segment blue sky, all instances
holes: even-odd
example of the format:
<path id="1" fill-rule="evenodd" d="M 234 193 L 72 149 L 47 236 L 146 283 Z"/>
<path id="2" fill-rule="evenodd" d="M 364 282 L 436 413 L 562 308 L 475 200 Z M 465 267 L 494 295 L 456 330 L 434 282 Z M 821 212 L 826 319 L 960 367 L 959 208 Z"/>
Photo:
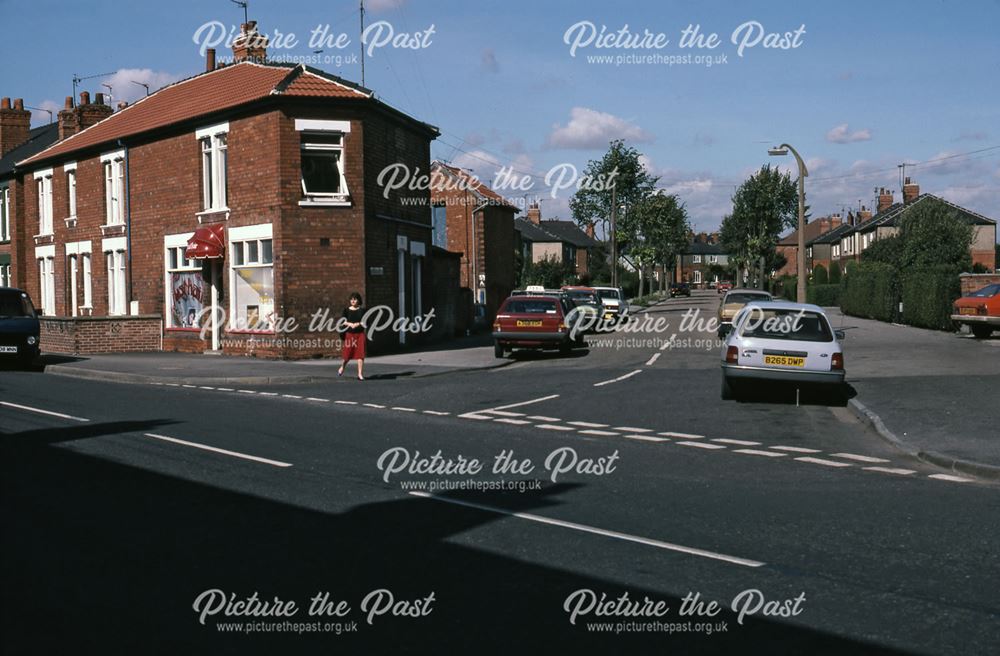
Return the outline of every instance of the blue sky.
<path id="1" fill-rule="evenodd" d="M 499 165 L 512 165 L 518 172 L 541 175 L 562 162 L 582 168 L 602 153 L 608 140 L 622 135 L 640 150 L 665 189 L 682 197 L 698 230 L 715 229 L 728 209 L 733 188 L 766 160 L 768 144 L 785 141 L 793 144 L 810 164 L 807 192 L 814 217 L 872 202 L 874 187 L 899 188 L 897 164 L 927 162 L 907 169 L 921 188 L 1000 220 L 1000 43 L 1000 0 L 964 2 L 608 2 L 572 1 L 481 3 L 416 0 L 368 0 L 367 24 L 385 20 L 395 35 L 435 29 L 423 49 L 380 47 L 366 61 L 366 84 L 384 100 L 443 130 L 432 155 L 474 169 L 483 180 L 492 180 Z M 57 109 L 72 91 L 71 78 L 115 71 L 116 75 L 83 81 L 81 90 L 102 91 L 101 82 L 112 84 L 115 99 L 133 100 L 145 92 L 132 79 L 159 86 L 204 70 L 194 33 L 208 21 L 239 25 L 243 11 L 228 0 L 33 2 L 0 1 L 0 11 L 17 28 L 5 30 L 6 57 L 0 61 L 0 95 L 24 98 L 27 105 Z M 319 56 L 350 58 L 359 52 L 357 0 L 250 0 L 250 15 L 268 35 L 295 33 L 301 44 L 270 53 L 310 57 L 309 33 L 320 24 L 351 37 L 349 48 L 326 48 Z M 574 58 L 563 38 L 568 29 L 582 20 L 615 33 L 627 25 L 630 34 L 663 33 L 670 43 L 660 49 L 579 47 Z M 748 47 L 740 58 L 730 39 L 736 27 L 755 20 L 769 33 L 806 29 L 795 49 Z M 588 62 L 587 56 L 680 56 L 685 54 L 727 58 L 709 68 L 702 64 L 612 64 Z M 680 49 L 677 39 L 690 23 L 721 38 L 716 49 Z M 330 60 L 317 66 L 355 81 L 361 78 L 358 63 Z M 568 216 L 568 191 L 542 204 L 545 217 Z M 539 181 L 532 195 L 550 196 Z M 48 121 L 48 114 L 37 112 L 36 123 Z"/>

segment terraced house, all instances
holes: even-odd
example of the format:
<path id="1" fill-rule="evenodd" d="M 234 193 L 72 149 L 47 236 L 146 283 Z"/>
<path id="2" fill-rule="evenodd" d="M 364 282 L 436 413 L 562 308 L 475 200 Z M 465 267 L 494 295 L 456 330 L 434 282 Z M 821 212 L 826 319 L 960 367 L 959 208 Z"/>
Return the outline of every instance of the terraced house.
<path id="1" fill-rule="evenodd" d="M 398 317 L 416 318 L 432 308 L 434 291 L 448 285 L 432 284 L 430 203 L 428 191 L 384 191 L 376 183 L 380 170 L 397 161 L 422 172 L 430 168 L 430 144 L 439 131 L 377 100 L 372 91 L 313 68 L 267 62 L 264 40 L 250 21 L 233 44 L 234 64 L 216 66 L 214 50 L 208 52 L 205 72 L 165 87 L 116 113 L 84 94 L 78 107 L 71 98 L 59 118 L 67 133 L 54 145 L 18 163 L 25 219 L 15 227 L 18 280 L 44 309 L 43 346 L 51 350 L 82 352 L 159 348 L 178 351 L 250 353 L 267 357 L 305 357 L 333 354 L 336 335 L 327 323 L 309 332 L 310 319 L 325 308 L 334 320 L 351 292 L 361 291 L 368 306 L 388 305 Z M 396 325 L 372 336 L 374 349 L 411 342 L 415 336 Z M 98 103 L 110 114 L 88 123 Z M 299 329 L 284 333 L 293 317 Z M 401 193 L 420 198 L 401 203 Z"/>

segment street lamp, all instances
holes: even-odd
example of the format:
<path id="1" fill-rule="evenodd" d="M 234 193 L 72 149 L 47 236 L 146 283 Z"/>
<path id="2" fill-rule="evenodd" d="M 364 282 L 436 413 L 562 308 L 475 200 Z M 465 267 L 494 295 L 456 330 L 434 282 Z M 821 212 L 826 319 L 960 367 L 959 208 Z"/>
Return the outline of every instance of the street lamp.
<path id="1" fill-rule="evenodd" d="M 806 275 L 805 252 L 805 221 L 804 217 L 805 207 L 804 178 L 808 176 L 806 165 L 796 150 L 788 144 L 784 144 L 768 150 L 769 156 L 785 156 L 790 151 L 796 159 L 799 171 L 798 184 L 798 229 L 797 266 L 797 302 L 802 303 L 806 302 Z"/>

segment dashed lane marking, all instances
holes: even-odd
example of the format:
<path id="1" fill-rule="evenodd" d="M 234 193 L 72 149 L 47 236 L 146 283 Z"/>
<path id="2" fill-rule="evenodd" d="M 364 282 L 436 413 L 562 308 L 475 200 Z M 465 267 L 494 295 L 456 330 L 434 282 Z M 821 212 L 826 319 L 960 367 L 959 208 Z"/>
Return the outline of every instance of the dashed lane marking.
<path id="1" fill-rule="evenodd" d="M 530 400 L 496 407 L 491 410 L 506 410 L 512 408 L 538 403 L 560 397 L 558 393 Z"/>
<path id="2" fill-rule="evenodd" d="M 781 457 L 788 455 L 785 453 L 762 450 L 749 449 L 735 449 L 734 452 L 739 453 L 763 456 L 772 457 Z"/>
<path id="3" fill-rule="evenodd" d="M 650 433 L 655 432 L 651 429 L 631 427 L 614 427 L 613 430 L 624 432 L 633 433 Z"/>
<path id="4" fill-rule="evenodd" d="M 487 410 L 482 413 L 496 415 L 504 417 L 519 417 L 524 416 L 524 413 L 511 412 L 507 411 L 499 410 Z"/>
<path id="5" fill-rule="evenodd" d="M 916 473 L 915 470 L 904 469 L 900 468 L 892 468 L 876 466 L 872 466 L 870 467 L 863 467 L 863 470 L 900 475 L 908 475 Z"/>
<path id="6" fill-rule="evenodd" d="M 280 395 L 284 398 L 298 399 L 302 399 L 303 397 L 299 395 L 287 394 Z"/>
<path id="7" fill-rule="evenodd" d="M 459 418 L 478 420 L 493 420 L 495 417 L 474 412 L 471 412 L 458 415 Z"/>
<path id="8" fill-rule="evenodd" d="M 259 392 L 259 395 L 264 396 L 272 397 L 273 396 L 278 396 L 278 392 Z M 286 395 L 284 396 L 288 396 L 290 395 Z M 296 398 L 300 398 L 302 397 L 298 397 Z"/>
<path id="9" fill-rule="evenodd" d="M 573 426 L 577 426 L 587 428 L 605 428 L 609 426 L 608 424 L 595 423 L 582 421 L 571 421 L 567 423 Z"/>
<path id="10" fill-rule="evenodd" d="M 676 444 L 695 447 L 705 449 L 724 449 L 727 447 L 724 446 L 713 444 L 698 442 L 693 442 L 681 441 Z"/>
<path id="11" fill-rule="evenodd" d="M 705 437 L 704 435 L 691 434 L 674 432 L 661 432 L 657 434 L 659 435 L 669 437 L 684 439 L 701 439 Z"/>
<path id="12" fill-rule="evenodd" d="M 968 482 L 973 482 L 973 479 L 945 474 L 930 474 L 929 478 L 940 480 L 965 483 Z"/>
<path id="13" fill-rule="evenodd" d="M 663 353 L 658 352 L 654 354 L 653 354 L 645 364 L 647 366 L 652 366 L 659 358 L 662 354 Z"/>
<path id="14" fill-rule="evenodd" d="M 605 431 L 592 429 L 578 431 L 582 434 L 597 436 L 617 436 L 621 434 L 609 431 Z"/>
<path id="15" fill-rule="evenodd" d="M 335 402 L 336 404 L 351 405 L 356 405 L 359 403 L 355 401 L 341 400 L 336 400 Z"/>
<path id="16" fill-rule="evenodd" d="M 534 427 L 541 429 L 547 430 L 564 431 L 571 431 L 575 430 L 573 427 L 560 425 L 544 424 L 539 424 Z"/>
<path id="17" fill-rule="evenodd" d="M 449 412 L 443 411 L 427 410 L 423 410 L 423 413 L 426 414 L 438 416 L 446 416 L 452 414 Z"/>
<path id="18" fill-rule="evenodd" d="M 762 444 L 759 442 L 749 441 L 725 438 L 716 438 L 711 440 L 711 441 L 719 443 L 729 444 L 741 446 L 759 446 Z"/>
<path id="19" fill-rule="evenodd" d="M 257 392 L 253 390 L 249 390 L 239 389 L 241 390 L 236 390 L 237 392 L 247 394 L 256 394 Z"/>
<path id="20" fill-rule="evenodd" d="M 660 437 L 645 435 L 630 434 L 623 436 L 630 439 L 647 441 L 654 442 L 663 442 L 670 441 L 669 438 Z"/>
<path id="21" fill-rule="evenodd" d="M 799 457 L 794 460 L 808 463 L 817 464 L 834 467 L 851 467 L 851 464 L 812 457 Z"/>
<path id="22" fill-rule="evenodd" d="M 230 392 L 235 391 L 234 388 L 226 388 L 220 387 L 216 389 L 218 390 L 216 391 Z"/>
<path id="23" fill-rule="evenodd" d="M 505 423 L 515 425 L 526 425 L 532 423 L 528 421 L 512 418 L 501 417 L 493 420 L 500 423 Z"/>
<path id="24" fill-rule="evenodd" d="M 216 388 L 211 386 L 199 386 L 199 389 L 210 390 L 216 390 Z"/>
<path id="25" fill-rule="evenodd" d="M 146 433 L 145 436 L 161 440 L 213 452 L 262 463 L 284 468 L 293 466 L 292 464 L 237 452 L 192 442 L 158 434 Z"/>
<path id="26" fill-rule="evenodd" d="M 791 446 L 773 446 L 772 449 L 777 450 L 800 453 L 819 453 L 822 451 L 815 449 L 807 448 Z"/>
<path id="27" fill-rule="evenodd" d="M 395 411 L 408 412 L 416 412 L 415 408 L 396 406 L 390 408 Z"/>
<path id="28" fill-rule="evenodd" d="M 627 374 L 608 380 L 593 384 L 594 387 L 604 386 L 625 380 L 642 372 L 640 368 Z"/>
<path id="29" fill-rule="evenodd" d="M 386 406 L 384 405 L 372 403 L 364 403 L 363 405 L 366 407 L 374 408 L 379 409 L 385 409 Z"/>
<path id="30" fill-rule="evenodd" d="M 528 416 L 527 419 L 536 421 L 549 422 L 556 422 L 561 420 L 558 418 L 543 416 L 533 415 L 535 416 Z"/>
<path id="31" fill-rule="evenodd" d="M 196 385 L 186 384 L 182 384 L 181 387 L 186 388 L 192 389 L 196 389 L 197 387 Z"/>
<path id="32" fill-rule="evenodd" d="M 6 402 L 0 401 L 0 405 L 7 407 L 59 418 L 80 422 L 89 422 L 89 419 L 37 408 Z"/>
<path id="33" fill-rule="evenodd" d="M 891 461 L 885 459 L 868 456 L 846 453 L 833 453 L 831 457 L 836 457 L 870 463 L 887 463 Z"/>

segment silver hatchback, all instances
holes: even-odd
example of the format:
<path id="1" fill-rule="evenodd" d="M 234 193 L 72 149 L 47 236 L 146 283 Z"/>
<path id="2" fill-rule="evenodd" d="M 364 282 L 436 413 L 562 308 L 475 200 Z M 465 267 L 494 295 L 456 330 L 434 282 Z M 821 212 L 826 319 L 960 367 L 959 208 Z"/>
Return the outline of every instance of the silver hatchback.
<path id="1" fill-rule="evenodd" d="M 742 385 L 750 383 L 784 382 L 828 386 L 840 401 L 846 398 L 844 353 L 840 341 L 844 336 L 843 332 L 833 329 L 828 319 L 819 306 L 786 302 L 756 302 L 746 305 L 734 318 L 731 329 L 725 331 L 722 352 L 722 399 L 731 399 L 736 397 Z"/>

